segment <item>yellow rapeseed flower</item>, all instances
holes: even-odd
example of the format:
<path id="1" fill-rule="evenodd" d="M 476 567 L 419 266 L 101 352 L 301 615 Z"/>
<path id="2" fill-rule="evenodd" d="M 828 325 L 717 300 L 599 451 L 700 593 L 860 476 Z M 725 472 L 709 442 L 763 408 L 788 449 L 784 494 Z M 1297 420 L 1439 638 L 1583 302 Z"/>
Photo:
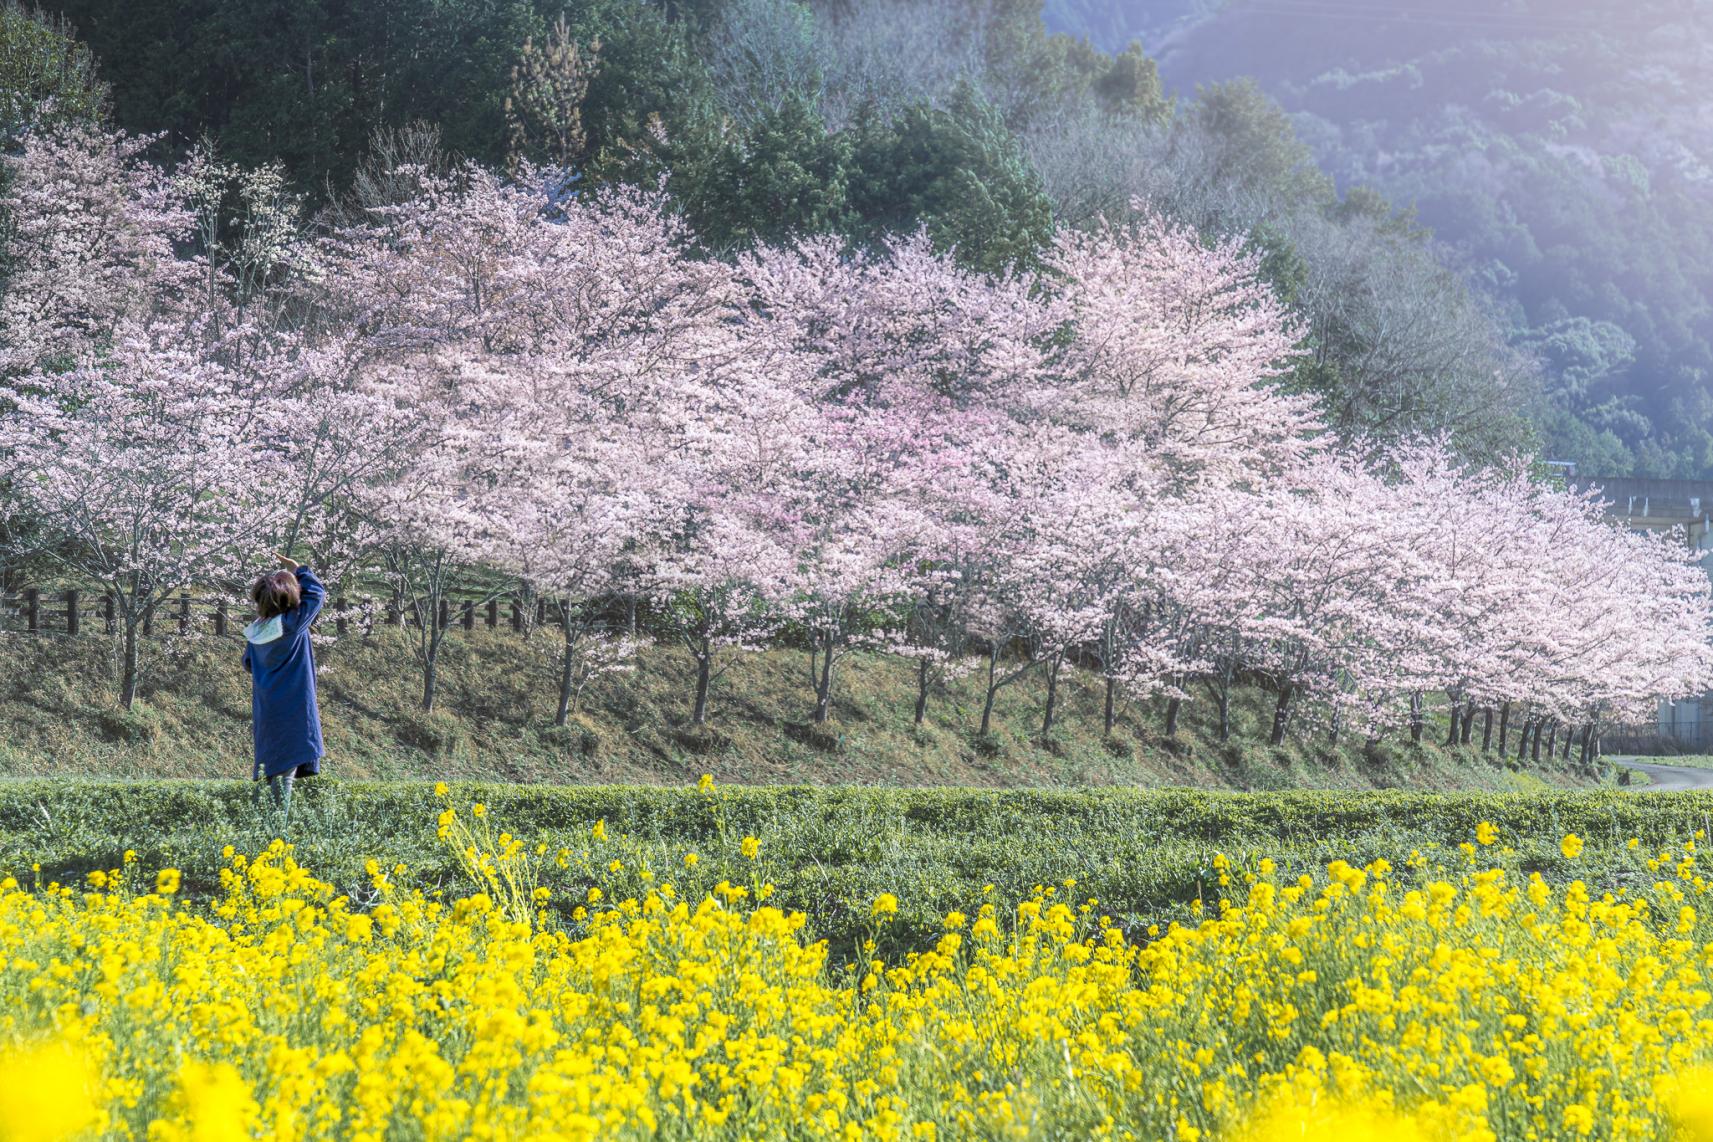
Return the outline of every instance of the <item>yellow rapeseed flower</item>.
<path id="1" fill-rule="evenodd" d="M 252 1125 L 259 1113 L 259 1108 L 247 1084 L 232 1063 L 189 1060 L 180 1068 L 174 1102 L 180 1121 L 166 1136 L 186 1142 L 246 1142 L 253 1137 Z"/>
<path id="2" fill-rule="evenodd" d="M 1496 842 L 1499 834 L 1496 826 L 1490 822 L 1483 820 L 1476 826 L 1476 841 L 1483 846 L 1490 846 Z"/>
<path id="3" fill-rule="evenodd" d="M 1564 835 L 1560 844 L 1560 851 L 1566 859 L 1575 859 L 1583 851 L 1584 843 L 1575 833 Z"/>
<path id="4" fill-rule="evenodd" d="M 1687 1070 L 1660 1083 L 1658 1093 L 1676 1131 L 1675 1136 L 1685 1142 L 1713 1142 L 1713 1067 L 1704 1065 Z"/>
<path id="5" fill-rule="evenodd" d="M 226 861 L 214 899 L 166 906 L 109 873 L 76 890 L 0 878 L 0 1044 L 62 1028 L 71 1056 L 32 1063 L 32 1047 L 0 1047 L 0 1142 L 61 1136 L 29 1100 L 48 1090 L 52 1112 L 85 1100 L 87 1136 L 177 1142 L 200 1138 L 463 1137 L 633 1140 L 654 1137 L 1341 1139 L 1683 1138 L 1713 1142 L 1713 1018 L 1705 984 L 1713 959 L 1708 888 L 1679 839 L 1664 840 L 1658 882 L 1634 886 L 1519 869 L 1508 850 L 1428 846 L 1407 860 L 1337 861 L 1284 878 L 1255 852 L 1220 858 L 1233 887 L 1195 920 L 1105 916 L 1059 871 L 1018 900 L 988 885 L 910 953 L 822 940 L 822 920 L 782 908 L 787 893 L 730 865 L 759 859 L 761 837 L 707 861 L 714 889 L 652 886 L 661 851 L 629 836 L 601 844 L 581 826 L 561 851 L 498 829 L 488 818 L 442 817 L 446 854 L 466 875 L 464 890 L 390 883 L 384 854 L 364 865 L 380 887 L 351 896 L 311 874 L 284 841 Z M 922 902 L 875 888 L 869 917 L 881 924 Z M 637 876 L 592 887 L 589 873 L 618 864 Z"/>
<path id="6" fill-rule="evenodd" d="M 97 1125 L 100 1116 L 90 1094 L 96 1079 L 86 1064 L 72 1048 L 61 1042 L 49 1041 L 0 1051 L 0 1140 L 7 1142 L 57 1142 L 77 1136 Z"/>

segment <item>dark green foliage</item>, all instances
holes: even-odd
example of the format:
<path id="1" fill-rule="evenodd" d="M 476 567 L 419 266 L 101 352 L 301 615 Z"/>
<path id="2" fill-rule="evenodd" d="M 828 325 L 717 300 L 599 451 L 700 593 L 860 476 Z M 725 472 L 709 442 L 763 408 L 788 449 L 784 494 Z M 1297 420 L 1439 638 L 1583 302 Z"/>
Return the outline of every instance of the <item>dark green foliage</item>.
<path id="1" fill-rule="evenodd" d="M 329 0 L 58 0 L 54 5 L 93 49 L 112 88 L 117 121 L 135 131 L 165 131 L 178 147 L 210 134 L 228 159 L 253 166 L 280 159 L 302 190 L 345 185 L 373 129 L 421 120 L 438 124 L 448 149 L 496 165 L 503 157 L 506 134 L 503 107 L 512 68 L 525 37 L 545 34 L 547 13 L 561 7 L 531 0 L 336 2 Z"/>
<path id="2" fill-rule="evenodd" d="M 1287 204 L 1318 203 L 1330 206 L 1335 200 L 1334 183 L 1317 165 L 1312 151 L 1300 141 L 1285 111 L 1249 79 L 1241 79 L 1202 88 L 1184 114 L 1216 146 L 1215 158 L 1208 172 L 1214 184 L 1248 188 L 1274 197 Z"/>
<path id="3" fill-rule="evenodd" d="M 1104 109 L 1113 114 L 1133 115 L 1140 118 L 1157 119 L 1168 113 L 1170 105 L 1166 99 L 1156 63 L 1144 54 L 1140 44 L 1133 43 L 1112 60 L 1110 68 L 1095 80 L 1094 89 Z"/>
<path id="4" fill-rule="evenodd" d="M 1052 212 L 1039 180 L 996 110 L 984 102 L 972 88 L 962 87 L 946 109 L 917 105 L 892 122 L 869 122 L 859 130 L 851 192 L 852 203 L 870 234 L 900 233 L 922 224 L 940 248 L 955 247 L 962 263 L 991 273 L 1032 265 L 1052 234 Z"/>
<path id="5" fill-rule="evenodd" d="M 704 241 L 715 250 L 726 250 L 759 241 L 774 242 L 811 234 L 848 232 L 851 221 L 847 187 L 852 152 L 848 139 L 829 132 L 806 99 L 794 95 L 717 150 L 705 167 L 705 177 L 695 184 L 675 175 L 672 186 Z"/>
<path id="6" fill-rule="evenodd" d="M 584 44 L 600 41 L 600 63 L 591 79 L 582 114 L 592 171 L 597 177 L 627 179 L 652 184 L 666 167 L 690 177 L 697 164 L 706 163 L 719 145 L 720 127 L 714 94 L 705 69 L 696 56 L 687 30 L 653 6 L 624 0 L 612 0 L 594 6 L 573 24 L 573 34 Z"/>
<path id="7" fill-rule="evenodd" d="M 107 89 L 98 77 L 95 61 L 87 47 L 76 40 L 63 22 L 13 0 L 0 0 L 0 152 L 15 145 L 23 132 L 67 122 L 93 122 L 103 119 L 107 110 Z"/>

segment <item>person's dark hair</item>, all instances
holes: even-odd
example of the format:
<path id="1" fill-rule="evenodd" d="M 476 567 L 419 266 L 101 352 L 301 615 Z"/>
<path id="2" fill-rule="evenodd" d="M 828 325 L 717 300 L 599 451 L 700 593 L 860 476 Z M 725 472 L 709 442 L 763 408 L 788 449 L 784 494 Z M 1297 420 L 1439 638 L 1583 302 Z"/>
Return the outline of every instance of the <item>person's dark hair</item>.
<path id="1" fill-rule="evenodd" d="M 301 600 L 300 587 L 295 575 L 288 571 L 280 570 L 261 576 L 254 584 L 251 594 L 260 615 L 264 619 L 285 613 L 297 607 Z"/>

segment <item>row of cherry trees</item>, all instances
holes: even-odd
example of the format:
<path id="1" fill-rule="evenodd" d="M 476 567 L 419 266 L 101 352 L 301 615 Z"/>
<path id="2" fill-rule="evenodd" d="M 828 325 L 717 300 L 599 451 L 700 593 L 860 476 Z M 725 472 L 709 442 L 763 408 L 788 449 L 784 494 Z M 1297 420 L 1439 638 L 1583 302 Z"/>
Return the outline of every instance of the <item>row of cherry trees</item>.
<path id="1" fill-rule="evenodd" d="M 8 547 L 100 584 L 119 599 L 127 704 L 135 696 L 137 627 L 164 597 L 191 584 L 241 581 L 271 546 L 309 549 L 334 577 L 381 576 L 434 613 L 450 589 L 522 580 L 564 611 L 561 721 L 616 600 L 642 601 L 686 654 L 692 723 L 707 717 L 710 684 L 741 652 L 789 634 L 810 656 L 805 714 L 831 717 L 841 662 L 864 647 L 910 658 L 918 678 L 917 720 L 950 679 L 976 675 L 985 734 L 999 691 L 1031 672 L 1045 678 L 1042 734 L 1052 733 L 1061 671 L 1075 663 L 1106 678 L 1108 727 L 1121 697 L 1162 696 L 1171 728 L 1184 701 L 1211 702 L 1225 731 L 1235 687 L 1260 683 L 1274 696 L 1273 742 L 1300 726 L 1377 736 L 1448 709 L 1453 737 L 1520 719 L 1527 730 L 1638 715 L 1711 683 L 1709 580 L 1680 546 L 1614 529 L 1591 502 L 1531 480 L 1526 465 L 1474 470 L 1431 441 L 1355 453 L 1326 443 L 1313 399 L 1280 388 L 1296 330 L 1241 249 L 1205 243 L 1145 213 L 1060 236 L 1041 277 L 979 277 L 912 236 L 865 254 L 821 240 L 711 260 L 652 193 L 620 190 L 573 197 L 547 172 L 394 170 L 387 199 L 315 229 L 300 227 L 276 179 L 199 156 L 171 173 L 145 162 L 141 141 L 84 131 L 36 139 L 9 165 L 9 275 L 0 302 L 0 526 Z M 440 627 L 419 628 L 424 707 L 433 706 Z"/>

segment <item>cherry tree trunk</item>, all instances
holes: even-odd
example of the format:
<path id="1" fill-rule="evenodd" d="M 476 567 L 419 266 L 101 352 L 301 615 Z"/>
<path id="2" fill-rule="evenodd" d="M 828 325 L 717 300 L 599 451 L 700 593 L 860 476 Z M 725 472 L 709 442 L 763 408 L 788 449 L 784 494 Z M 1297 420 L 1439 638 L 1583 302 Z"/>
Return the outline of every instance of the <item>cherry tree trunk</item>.
<path id="1" fill-rule="evenodd" d="M 422 712 L 432 712 L 437 692 L 437 655 L 431 645 L 431 649 L 424 662 L 422 692 L 420 705 Z"/>
<path id="2" fill-rule="evenodd" d="M 121 706 L 125 709 L 132 709 L 137 693 L 139 677 L 137 620 L 132 617 L 127 619 L 124 634 L 122 672 Z"/>
<path id="3" fill-rule="evenodd" d="M 1216 696 L 1216 705 L 1218 717 L 1218 736 L 1220 741 L 1228 741 L 1230 736 L 1230 705 L 1229 690 L 1222 688 Z"/>
<path id="4" fill-rule="evenodd" d="M 1519 740 L 1517 760 L 1521 761 L 1527 757 L 1531 733 L 1538 733 L 1538 724 L 1536 719 L 1532 717 L 1525 719 Z"/>
<path id="5" fill-rule="evenodd" d="M 1053 655 L 1047 665 L 1047 689 L 1041 734 L 1043 741 L 1049 737 L 1053 728 L 1056 709 L 1057 685 L 1063 661 L 1063 654 Z"/>
<path id="6" fill-rule="evenodd" d="M 919 661 L 917 676 L 917 693 L 914 711 L 914 724 L 920 726 L 924 723 L 929 687 L 929 666 L 926 658 Z"/>
<path id="7" fill-rule="evenodd" d="M 1502 758 L 1507 753 L 1507 740 L 1510 712 L 1510 703 L 1507 701 L 1501 705 L 1498 750 Z"/>
<path id="8" fill-rule="evenodd" d="M 816 702 L 813 714 L 813 723 L 818 724 L 826 723 L 830 715 L 831 688 L 833 681 L 833 654 L 832 637 L 829 633 L 826 643 L 822 648 L 819 673 L 816 679 Z"/>
<path id="9" fill-rule="evenodd" d="M 1493 711 L 1491 707 L 1487 707 L 1484 712 L 1481 750 L 1484 754 L 1490 751 L 1494 726 Z"/>
<path id="10" fill-rule="evenodd" d="M 1295 688 L 1289 684 L 1282 688 L 1276 701 L 1269 741 L 1272 746 L 1282 745 L 1285 736 Z"/>
<path id="11" fill-rule="evenodd" d="M 1105 681 L 1104 694 L 1103 725 L 1104 734 L 1110 738 L 1113 730 L 1115 719 L 1115 697 L 1116 683 L 1114 678 L 1108 676 Z"/>
<path id="12" fill-rule="evenodd" d="M 1476 711 L 1475 702 L 1471 699 L 1465 705 L 1463 715 L 1460 743 L 1467 746 L 1471 743 L 1472 730 Z"/>
<path id="13" fill-rule="evenodd" d="M 996 643 L 989 653 L 989 664 L 986 693 L 978 732 L 983 738 L 990 733 L 991 717 L 998 688 L 997 671 L 1000 649 Z"/>
<path id="14" fill-rule="evenodd" d="M 564 635 L 557 709 L 554 722 L 554 726 L 564 726 L 567 722 L 573 695 L 574 668 L 575 662 L 575 642 L 571 633 L 571 623 L 564 625 Z"/>
<path id="15" fill-rule="evenodd" d="M 1551 725 L 1547 741 L 1546 752 L 1547 757 L 1550 761 L 1554 753 L 1557 742 L 1559 723 L 1555 720 Z"/>
<path id="16" fill-rule="evenodd" d="M 1595 723 L 1591 721 L 1584 726 L 1581 738 L 1579 764 L 1585 768 L 1592 764 L 1594 743 Z"/>
<path id="17" fill-rule="evenodd" d="M 423 712 L 432 712 L 437 696 L 438 655 L 445 635 L 445 628 L 437 619 L 440 608 L 431 597 L 429 605 L 422 611 L 424 625 L 420 629 L 418 634 L 421 657 L 423 665 L 423 682 L 421 708 Z M 444 597 L 439 602 L 444 603 Z"/>
<path id="18" fill-rule="evenodd" d="M 1175 737 L 1178 723 L 1181 705 L 1181 698 L 1173 697 L 1168 702 L 1165 715 L 1165 732 L 1168 737 Z"/>
<path id="19" fill-rule="evenodd" d="M 1420 743 L 1424 732 L 1423 706 L 1422 697 L 1419 692 L 1410 694 L 1410 735 L 1412 743 Z"/>
<path id="20" fill-rule="evenodd" d="M 691 724 L 698 726 L 705 724 L 711 675 L 711 648 L 705 644 L 696 655 L 697 668 Z"/>
<path id="21" fill-rule="evenodd" d="M 1561 762 L 1567 763 L 1569 758 L 1572 745 L 1572 740 L 1574 736 L 1574 726 L 1566 726 L 1565 730 L 1561 756 Z"/>
<path id="22" fill-rule="evenodd" d="M 1533 736 L 1532 747 L 1530 755 L 1531 760 L 1538 763 L 1540 759 L 1542 730 L 1546 727 L 1544 721 L 1537 722 Z"/>
<path id="23" fill-rule="evenodd" d="M 1449 706 L 1449 721 L 1447 737 L 1444 743 L 1446 747 L 1453 747 L 1459 742 L 1460 727 L 1461 703 L 1454 699 Z"/>

